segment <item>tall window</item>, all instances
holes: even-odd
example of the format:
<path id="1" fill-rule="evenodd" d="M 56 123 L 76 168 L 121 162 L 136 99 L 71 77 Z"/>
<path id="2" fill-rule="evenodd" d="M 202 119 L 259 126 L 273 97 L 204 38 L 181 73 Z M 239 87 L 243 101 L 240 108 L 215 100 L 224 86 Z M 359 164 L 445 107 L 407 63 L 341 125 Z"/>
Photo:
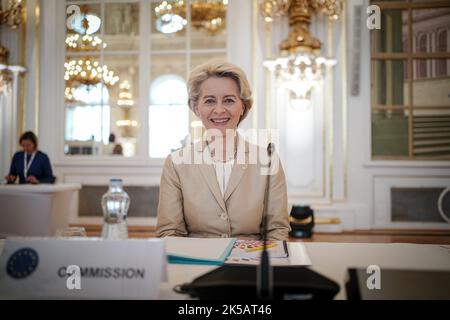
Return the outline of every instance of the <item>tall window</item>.
<path id="1" fill-rule="evenodd" d="M 101 143 L 108 143 L 109 135 L 110 108 L 108 104 L 109 97 L 108 92 L 105 87 L 100 84 L 90 88 L 83 84 L 73 92 L 75 98 L 78 103 L 66 106 L 66 124 L 65 137 L 66 141 L 93 141 Z M 76 151 L 68 149 L 67 152 L 72 154 Z"/>
<path id="2" fill-rule="evenodd" d="M 149 124 L 150 132 L 149 131 L 150 155 L 153 158 L 162 158 L 171 152 L 184 146 L 184 141 L 189 132 L 189 110 L 186 103 L 187 99 L 186 84 L 182 77 L 175 75 L 168 74 L 160 76 L 154 80 L 151 86 L 150 93 Z"/>
<path id="3" fill-rule="evenodd" d="M 226 16 L 227 0 L 221 0 L 207 1 L 214 9 L 205 5 L 206 1 L 192 1 L 152 1 L 150 19 L 150 53 L 149 57 L 150 67 L 149 87 L 150 95 L 148 116 L 149 122 L 149 157 L 154 158 L 164 158 L 170 152 L 183 146 L 185 137 L 190 131 L 190 124 L 195 117 L 189 110 L 187 106 L 187 93 L 186 82 L 191 69 L 201 63 L 214 58 L 226 58 Z M 167 16 L 169 4 L 175 9 Z"/>
<path id="4" fill-rule="evenodd" d="M 195 118 L 187 106 L 186 81 L 191 68 L 212 58 L 226 58 L 226 20 L 227 0 L 168 0 L 164 1 L 154 0 L 98 0 L 82 1 L 66 1 L 67 16 L 66 33 L 65 84 L 65 154 L 91 154 L 89 155 L 164 158 L 169 153 L 183 145 L 183 141 L 190 129 L 190 122 Z M 99 101 L 92 102 L 92 96 L 96 90 L 101 92 Z M 81 101 L 79 90 L 83 86 L 85 99 Z"/>
<path id="5" fill-rule="evenodd" d="M 447 38 L 444 31 L 438 34 L 439 30 L 448 30 L 450 26 L 450 2 L 411 0 L 394 3 L 387 1 L 375 1 L 381 10 L 381 29 L 371 31 L 371 73 L 372 91 L 371 96 L 372 120 L 372 158 L 376 160 L 396 160 L 421 159 L 425 160 L 450 159 L 450 98 L 448 88 L 450 88 L 450 77 L 446 71 L 450 53 L 445 42 Z M 434 75 L 431 68 L 434 64 L 436 66 Z M 438 35 L 435 39 L 433 33 Z"/>

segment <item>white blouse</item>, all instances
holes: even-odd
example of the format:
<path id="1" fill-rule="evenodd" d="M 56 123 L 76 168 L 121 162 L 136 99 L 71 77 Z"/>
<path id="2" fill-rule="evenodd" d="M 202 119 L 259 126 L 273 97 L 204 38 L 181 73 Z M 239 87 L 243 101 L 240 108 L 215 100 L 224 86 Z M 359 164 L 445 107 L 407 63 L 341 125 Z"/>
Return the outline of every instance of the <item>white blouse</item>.
<path id="1" fill-rule="evenodd" d="M 230 161 L 225 163 L 226 162 L 214 162 L 214 167 L 216 172 L 216 176 L 220 189 L 222 193 L 222 196 L 224 196 L 232 170 L 234 163 L 234 159 Z"/>
<path id="2" fill-rule="evenodd" d="M 206 159 L 210 160 L 213 164 L 215 169 L 217 181 L 222 194 L 224 196 L 230 177 L 235 161 L 235 159 L 232 159 L 227 162 L 217 161 L 212 158 L 208 148 L 204 148 L 204 159 Z M 241 149 L 239 143 L 237 153 Z"/>

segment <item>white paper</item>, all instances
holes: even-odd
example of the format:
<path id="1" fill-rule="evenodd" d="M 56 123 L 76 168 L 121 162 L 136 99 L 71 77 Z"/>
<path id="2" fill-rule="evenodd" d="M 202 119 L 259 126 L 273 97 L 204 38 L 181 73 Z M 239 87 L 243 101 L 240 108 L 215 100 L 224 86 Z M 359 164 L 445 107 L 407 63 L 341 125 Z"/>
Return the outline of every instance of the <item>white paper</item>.
<path id="1" fill-rule="evenodd" d="M 283 250 L 283 246 L 282 241 L 276 241 L 277 247 L 268 249 L 270 260 L 271 265 L 276 266 L 311 266 L 311 261 L 308 255 L 305 247 L 303 243 L 295 242 L 287 242 L 288 251 L 289 253 L 288 257 L 282 257 Z M 234 250 L 234 248 L 229 257 L 226 261 L 227 264 L 241 264 L 256 265 L 260 263 L 261 250 L 254 252 L 246 253 L 242 250 Z"/>

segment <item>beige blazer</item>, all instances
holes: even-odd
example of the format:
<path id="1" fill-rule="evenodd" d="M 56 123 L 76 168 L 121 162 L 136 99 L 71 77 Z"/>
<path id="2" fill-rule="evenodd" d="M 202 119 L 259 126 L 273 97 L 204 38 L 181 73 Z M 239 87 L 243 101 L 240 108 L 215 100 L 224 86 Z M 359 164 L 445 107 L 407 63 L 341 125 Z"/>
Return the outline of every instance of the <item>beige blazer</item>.
<path id="1" fill-rule="evenodd" d="M 261 169 L 267 168 L 267 152 L 263 149 L 245 141 L 245 153 L 238 153 L 238 163 L 233 166 L 227 187 L 223 196 L 217 181 L 215 170 L 213 164 L 192 164 L 194 157 L 201 157 L 205 146 L 201 143 L 194 144 L 168 156 L 165 161 L 161 178 L 158 210 L 157 217 L 157 233 L 158 237 L 171 236 L 208 237 L 247 237 L 260 240 L 261 235 L 265 188 L 267 180 L 267 175 L 261 174 Z M 273 155 L 272 160 L 273 173 L 270 179 L 270 195 L 268 201 L 268 238 L 275 240 L 287 240 L 290 229 L 288 214 L 288 209 L 285 176 L 278 157 Z M 265 157 L 263 164 L 251 162 L 256 147 Z M 180 163 L 180 157 L 184 157 L 191 163 Z M 248 152 L 252 148 L 252 157 Z M 244 154 L 245 160 L 239 157 Z"/>

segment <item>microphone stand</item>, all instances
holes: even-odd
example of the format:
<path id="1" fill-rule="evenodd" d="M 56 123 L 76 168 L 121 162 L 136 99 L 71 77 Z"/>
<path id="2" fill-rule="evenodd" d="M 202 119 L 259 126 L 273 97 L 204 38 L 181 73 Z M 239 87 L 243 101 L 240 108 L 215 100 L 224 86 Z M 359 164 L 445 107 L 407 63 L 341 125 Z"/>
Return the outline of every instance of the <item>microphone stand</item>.
<path id="1" fill-rule="evenodd" d="M 271 166 L 272 158 L 272 154 L 275 147 L 273 143 L 269 143 L 267 147 L 267 151 L 269 158 L 268 172 L 266 185 L 265 192 L 264 202 L 263 217 L 263 230 L 262 234 L 263 244 L 263 251 L 261 255 L 261 260 L 257 270 L 257 295 L 258 299 L 263 299 L 265 300 L 272 299 L 273 295 L 273 271 L 270 262 L 269 254 L 267 250 L 268 217 L 268 209 L 270 186 Z"/>

